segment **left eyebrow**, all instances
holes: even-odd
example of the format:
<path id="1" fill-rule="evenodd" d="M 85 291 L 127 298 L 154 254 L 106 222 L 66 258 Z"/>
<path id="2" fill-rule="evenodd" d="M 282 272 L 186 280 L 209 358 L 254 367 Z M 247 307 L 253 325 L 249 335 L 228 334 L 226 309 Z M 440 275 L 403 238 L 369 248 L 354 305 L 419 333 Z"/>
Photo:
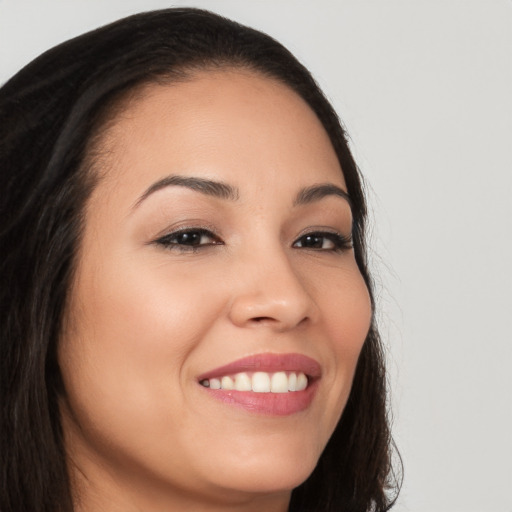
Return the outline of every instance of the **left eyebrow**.
<path id="1" fill-rule="evenodd" d="M 326 197 L 335 195 L 342 198 L 347 201 L 351 209 L 353 205 L 350 197 L 346 191 L 336 185 L 328 183 L 310 186 L 303 189 L 298 193 L 292 205 L 297 206 L 309 204 L 320 200 Z"/>
<path id="2" fill-rule="evenodd" d="M 235 201 L 239 198 L 239 193 L 237 189 L 225 183 L 197 177 L 192 177 L 176 175 L 170 175 L 156 182 L 149 187 L 136 202 L 133 208 L 137 207 L 147 198 L 154 193 L 164 188 L 173 186 L 184 187 L 204 194 L 222 199 Z"/>

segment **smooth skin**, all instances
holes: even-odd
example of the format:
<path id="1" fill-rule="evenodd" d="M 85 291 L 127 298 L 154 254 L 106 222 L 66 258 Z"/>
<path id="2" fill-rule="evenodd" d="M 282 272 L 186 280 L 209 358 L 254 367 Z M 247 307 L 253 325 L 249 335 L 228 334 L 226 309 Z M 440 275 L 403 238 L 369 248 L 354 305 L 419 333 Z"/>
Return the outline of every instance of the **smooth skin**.
<path id="1" fill-rule="evenodd" d="M 371 321 L 370 299 L 349 242 L 352 220 L 349 201 L 333 193 L 297 205 L 297 193 L 309 187 L 327 183 L 347 191 L 342 171 L 324 127 L 303 100 L 286 86 L 246 70 L 204 71 L 179 84 L 146 86 L 135 94 L 102 138 L 96 166 L 100 179 L 86 207 L 85 226 L 59 348 L 65 391 L 60 403 L 77 510 L 114 512 L 215 511 L 286 511 L 292 489 L 308 478 L 340 417 L 351 387 L 357 360 Z M 282 416 L 255 413 L 217 400 L 197 381 L 199 375 L 244 357 L 262 353 L 300 353 L 317 360 L 323 370 L 313 402 L 305 411 Z M 231 194 L 205 192 L 182 178 L 221 182 Z"/>

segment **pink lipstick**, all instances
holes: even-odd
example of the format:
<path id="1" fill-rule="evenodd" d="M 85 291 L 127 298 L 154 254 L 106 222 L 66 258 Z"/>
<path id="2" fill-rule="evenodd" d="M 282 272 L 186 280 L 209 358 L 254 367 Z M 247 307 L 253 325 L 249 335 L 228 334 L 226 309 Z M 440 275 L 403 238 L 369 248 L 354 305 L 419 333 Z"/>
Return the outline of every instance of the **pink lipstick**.
<path id="1" fill-rule="evenodd" d="M 214 369 L 199 376 L 197 381 L 210 396 L 225 403 L 244 408 L 249 411 L 262 414 L 283 416 L 305 410 L 313 400 L 321 374 L 321 367 L 314 359 L 300 354 L 279 354 L 265 353 L 244 358 Z"/>

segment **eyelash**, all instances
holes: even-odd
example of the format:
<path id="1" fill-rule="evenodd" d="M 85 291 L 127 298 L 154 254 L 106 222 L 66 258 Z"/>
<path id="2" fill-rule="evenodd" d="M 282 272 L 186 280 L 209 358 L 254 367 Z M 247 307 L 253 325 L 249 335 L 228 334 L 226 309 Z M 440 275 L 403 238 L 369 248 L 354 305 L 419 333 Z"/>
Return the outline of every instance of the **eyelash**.
<path id="1" fill-rule="evenodd" d="M 321 239 L 326 240 L 332 243 L 332 247 L 328 248 L 308 247 L 300 246 L 313 251 L 336 252 L 343 252 L 352 248 L 352 240 L 351 236 L 346 236 L 336 232 L 324 231 L 313 231 L 302 235 L 294 242 L 293 247 L 297 247 L 297 243 L 301 241 L 303 244 L 305 239 L 309 239 L 309 241 L 314 243 Z"/>
<path id="2" fill-rule="evenodd" d="M 224 245 L 224 242 L 209 229 L 201 228 L 184 228 L 164 236 L 156 240 L 155 243 L 171 250 L 182 252 L 196 252 L 215 245 Z M 327 231 L 313 231 L 302 235 L 293 243 L 292 247 L 297 248 L 304 248 L 312 251 L 325 252 L 343 252 L 352 248 L 352 240 L 351 236 L 346 236 L 339 233 Z M 328 248 L 301 245 L 296 244 L 310 243 L 313 245 L 320 242 L 323 245 L 328 240 L 333 246 Z M 202 237 L 208 237 L 211 241 L 207 243 L 201 243 Z M 189 236 L 192 243 L 186 243 Z M 180 242 L 179 237 L 184 237 Z"/>
<path id="3" fill-rule="evenodd" d="M 156 240 L 155 243 L 171 250 L 174 250 L 182 252 L 196 252 L 207 247 L 215 245 L 225 245 L 211 230 L 204 228 L 184 228 L 168 234 Z M 190 244 L 185 243 L 187 239 L 178 240 L 179 237 L 185 237 L 190 236 L 199 237 L 199 243 L 202 237 L 207 237 L 214 241 L 208 243 Z"/>

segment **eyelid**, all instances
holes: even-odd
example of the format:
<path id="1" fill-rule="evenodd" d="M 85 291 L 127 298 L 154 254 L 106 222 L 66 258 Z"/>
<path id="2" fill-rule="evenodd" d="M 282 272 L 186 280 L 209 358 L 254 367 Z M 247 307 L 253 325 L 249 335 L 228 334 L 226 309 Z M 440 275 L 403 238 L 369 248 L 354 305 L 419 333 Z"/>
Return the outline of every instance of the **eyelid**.
<path id="1" fill-rule="evenodd" d="M 216 226 L 207 222 L 201 220 L 189 219 L 191 220 L 180 221 L 170 225 L 163 229 L 153 237 L 153 242 L 164 237 L 182 232 L 190 231 L 195 230 L 202 230 L 211 232 L 214 235 L 220 238 L 220 235 L 218 231 Z"/>
<path id="2" fill-rule="evenodd" d="M 325 226 L 311 226 L 303 230 L 297 235 L 296 240 L 302 237 L 313 234 L 318 234 L 339 236 L 343 238 L 352 240 L 352 229 L 347 233 L 342 230 L 333 227 Z"/>
<path id="3" fill-rule="evenodd" d="M 189 223 L 185 224 L 177 225 L 167 229 L 153 239 L 150 244 L 158 245 L 165 248 L 183 251 L 191 251 L 213 246 L 214 245 L 224 245 L 222 239 L 215 228 L 210 225 L 195 223 Z M 213 241 L 209 243 L 194 245 L 190 245 L 170 242 L 170 240 L 181 235 L 190 232 L 197 233 L 211 237 Z"/>
<path id="4" fill-rule="evenodd" d="M 298 242 L 305 237 L 315 235 L 319 237 L 329 238 L 334 243 L 335 247 L 331 249 L 324 249 L 304 246 L 299 248 L 309 249 L 315 251 L 334 252 L 338 252 L 351 249 L 353 248 L 353 242 L 352 231 L 347 235 L 335 229 L 327 227 L 310 227 L 302 232 L 293 242 L 292 247 L 295 247 Z"/>

